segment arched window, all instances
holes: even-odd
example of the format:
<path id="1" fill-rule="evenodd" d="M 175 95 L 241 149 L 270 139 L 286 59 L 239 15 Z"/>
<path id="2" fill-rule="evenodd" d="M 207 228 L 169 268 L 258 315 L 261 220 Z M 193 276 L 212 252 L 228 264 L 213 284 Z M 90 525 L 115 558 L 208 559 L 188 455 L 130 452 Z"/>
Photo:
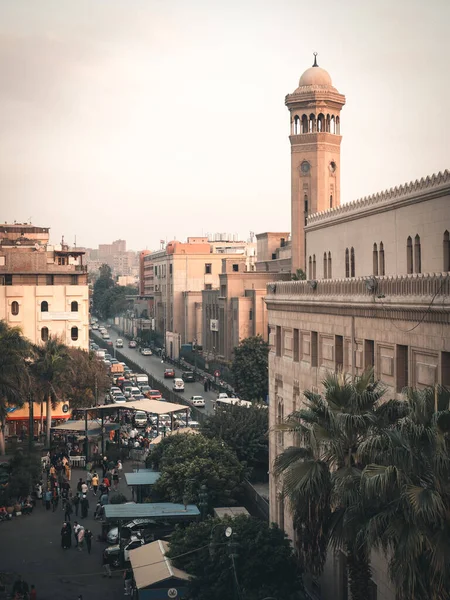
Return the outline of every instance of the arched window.
<path id="1" fill-rule="evenodd" d="M 76 301 L 72 301 L 71 304 L 71 312 L 78 312 L 78 302 Z"/>
<path id="2" fill-rule="evenodd" d="M 312 113 L 311 112 L 309 119 L 309 132 L 311 133 L 316 132 L 316 118 L 314 114 Z"/>
<path id="3" fill-rule="evenodd" d="M 327 114 L 326 121 L 326 131 L 329 132 L 330 132 L 330 116 L 331 115 Z"/>
<path id="4" fill-rule="evenodd" d="M 449 231 L 446 230 L 444 233 L 443 244 L 443 268 L 444 272 L 446 272 L 450 271 L 450 244 Z"/>
<path id="5" fill-rule="evenodd" d="M 355 277 L 355 254 L 354 249 L 352 246 L 350 253 L 351 272 L 351 277 Z"/>
<path id="6" fill-rule="evenodd" d="M 421 273 L 421 246 L 420 237 L 417 233 L 415 237 L 414 248 L 414 267 L 415 273 Z"/>
<path id="7" fill-rule="evenodd" d="M 11 304 L 11 314 L 15 316 L 19 314 L 19 304 L 17 301 L 13 301 Z"/>
<path id="8" fill-rule="evenodd" d="M 303 134 L 307 134 L 308 132 L 308 118 L 306 114 L 302 115 L 302 132 Z"/>
<path id="9" fill-rule="evenodd" d="M 41 330 L 41 340 L 45 342 L 48 341 L 49 337 L 49 331 L 47 327 L 42 327 Z"/>
<path id="10" fill-rule="evenodd" d="M 42 301 L 41 304 L 41 312 L 48 312 L 48 302 L 46 301 Z"/>
<path id="11" fill-rule="evenodd" d="M 304 196 L 304 219 L 305 225 L 307 224 L 308 212 L 308 197 L 306 193 Z"/>
<path id="12" fill-rule="evenodd" d="M 333 114 L 331 117 L 330 126 L 330 132 L 333 134 L 337 133 L 336 132 L 335 118 Z"/>
<path id="13" fill-rule="evenodd" d="M 378 275 L 378 252 L 377 245 L 375 242 L 373 245 L 373 275 Z"/>
<path id="14" fill-rule="evenodd" d="M 327 256 L 326 252 L 324 252 L 323 259 L 323 278 L 326 279 L 328 278 L 328 268 L 327 270 L 328 265 L 327 260 Z"/>
<path id="15" fill-rule="evenodd" d="M 316 277 L 316 257 L 314 253 L 313 258 L 313 278 L 315 281 Z"/>
<path id="16" fill-rule="evenodd" d="M 384 276 L 385 274 L 385 260 L 384 247 L 383 242 L 380 242 L 379 251 L 379 275 Z"/>
<path id="17" fill-rule="evenodd" d="M 281 425 L 284 421 L 284 405 L 282 400 L 278 402 L 277 413 L 277 423 Z M 280 446 L 284 444 L 284 435 L 282 431 L 278 431 L 278 438 L 277 442 Z"/>
<path id="18" fill-rule="evenodd" d="M 336 117 L 336 134 L 339 135 L 340 135 L 340 118 L 338 117 Z"/>
<path id="19" fill-rule="evenodd" d="M 349 258 L 349 252 L 348 248 L 346 248 L 345 253 L 345 277 L 348 278 L 350 277 Z"/>
<path id="20" fill-rule="evenodd" d="M 332 277 L 332 263 L 331 252 L 328 252 L 328 278 L 331 279 Z"/>
<path id="21" fill-rule="evenodd" d="M 407 273 L 412 275 L 413 271 L 413 254 L 412 243 L 412 239 L 409 235 L 407 241 Z"/>
<path id="22" fill-rule="evenodd" d="M 312 272 L 312 258 L 313 257 L 309 256 L 309 270 L 308 268 L 309 274 L 309 278 L 310 280 L 313 279 Z"/>
<path id="23" fill-rule="evenodd" d="M 331 193 L 330 198 L 330 202 L 329 207 L 330 209 L 333 208 L 333 196 Z"/>
<path id="24" fill-rule="evenodd" d="M 293 128 L 293 132 L 296 136 L 297 135 L 300 133 L 300 118 L 296 115 L 294 119 Z"/>
<path id="25" fill-rule="evenodd" d="M 78 327 L 75 326 L 71 328 L 71 339 L 74 341 L 78 340 Z"/>
<path id="26" fill-rule="evenodd" d="M 317 121 L 317 130 L 318 132 L 322 132 L 325 131 L 325 118 L 323 114 L 321 112 L 318 116 Z"/>

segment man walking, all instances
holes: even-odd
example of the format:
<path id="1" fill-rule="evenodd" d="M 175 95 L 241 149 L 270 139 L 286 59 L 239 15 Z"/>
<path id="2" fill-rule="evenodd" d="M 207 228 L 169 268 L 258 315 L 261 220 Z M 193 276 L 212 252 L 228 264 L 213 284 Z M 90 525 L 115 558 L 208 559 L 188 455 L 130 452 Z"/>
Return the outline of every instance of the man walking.
<path id="1" fill-rule="evenodd" d="M 92 477 L 92 487 L 94 495 L 95 497 L 97 494 L 97 493 L 99 482 L 99 478 L 97 472 L 94 472 L 93 476 Z"/>
<path id="2" fill-rule="evenodd" d="M 78 532 L 78 550 L 81 552 L 83 549 L 84 544 L 85 532 L 84 528 L 81 525 L 80 528 Z"/>
<path id="3" fill-rule="evenodd" d="M 45 501 L 46 511 L 50 510 L 52 498 L 52 493 L 49 488 L 45 493 L 44 495 Z"/>
<path id="4" fill-rule="evenodd" d="M 89 555 L 91 552 L 92 539 L 93 535 L 90 529 L 86 529 L 85 532 L 84 536 L 88 553 Z"/>
<path id="5" fill-rule="evenodd" d="M 88 515 L 89 503 L 86 495 L 83 495 L 83 496 L 80 503 L 81 505 L 81 518 L 85 519 Z"/>
<path id="6" fill-rule="evenodd" d="M 70 501 L 66 501 L 65 506 L 65 510 L 64 519 L 65 521 L 70 523 L 71 519 L 70 516 L 73 512 L 72 507 Z"/>
<path id="7" fill-rule="evenodd" d="M 82 527 L 76 520 L 73 527 L 75 539 L 75 547 L 79 546 L 78 545 L 78 536 L 79 532 L 82 528 Z"/>
<path id="8" fill-rule="evenodd" d="M 75 514 L 78 518 L 78 513 L 80 501 L 79 495 L 77 494 L 76 493 L 72 500 L 75 510 Z"/>

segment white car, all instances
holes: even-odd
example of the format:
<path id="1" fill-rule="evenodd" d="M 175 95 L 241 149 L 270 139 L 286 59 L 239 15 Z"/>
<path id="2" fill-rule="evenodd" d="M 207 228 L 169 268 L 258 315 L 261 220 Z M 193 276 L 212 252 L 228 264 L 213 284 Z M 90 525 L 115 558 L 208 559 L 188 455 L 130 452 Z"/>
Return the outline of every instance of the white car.
<path id="1" fill-rule="evenodd" d="M 204 408 L 205 406 L 205 401 L 203 397 L 199 395 L 195 395 L 190 398 L 190 400 L 191 404 L 195 407 L 200 408 Z"/>
<path id="2" fill-rule="evenodd" d="M 227 399 L 229 397 L 227 393 L 219 393 L 217 397 L 217 399 Z"/>
<path id="3" fill-rule="evenodd" d="M 152 351 L 148 348 L 144 348 L 141 350 L 141 354 L 144 356 L 150 356 L 152 355 Z"/>
<path id="4" fill-rule="evenodd" d="M 175 378 L 173 381 L 173 391 L 178 392 L 184 392 L 185 388 L 184 385 L 184 381 L 180 378 Z"/>

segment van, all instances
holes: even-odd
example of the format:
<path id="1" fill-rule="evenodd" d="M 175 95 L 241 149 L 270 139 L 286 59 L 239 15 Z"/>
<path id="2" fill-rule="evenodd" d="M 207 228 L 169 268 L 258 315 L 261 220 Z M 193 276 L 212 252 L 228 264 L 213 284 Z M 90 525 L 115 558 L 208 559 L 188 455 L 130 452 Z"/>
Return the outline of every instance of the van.
<path id="1" fill-rule="evenodd" d="M 133 380 L 137 386 L 144 385 L 148 385 L 148 375 L 144 374 L 136 374 L 133 378 Z"/>
<path id="2" fill-rule="evenodd" d="M 116 341 L 116 347 L 119 348 L 123 348 L 123 340 L 120 338 L 119 337 Z"/>
<path id="3" fill-rule="evenodd" d="M 184 381 L 180 378 L 175 378 L 173 381 L 173 391 L 179 392 L 183 392 L 185 388 L 184 385 Z"/>

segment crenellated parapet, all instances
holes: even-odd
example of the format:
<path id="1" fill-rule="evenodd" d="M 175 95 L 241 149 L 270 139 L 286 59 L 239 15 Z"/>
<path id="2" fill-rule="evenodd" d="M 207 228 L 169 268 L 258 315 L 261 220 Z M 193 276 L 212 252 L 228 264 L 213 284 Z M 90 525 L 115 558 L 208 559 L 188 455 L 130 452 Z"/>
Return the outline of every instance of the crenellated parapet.
<path id="1" fill-rule="evenodd" d="M 310 215 L 307 220 L 307 227 L 319 225 L 338 220 L 344 217 L 364 214 L 373 210 L 384 209 L 387 204 L 392 204 L 404 202 L 411 200 L 418 199 L 422 196 L 427 196 L 434 191 L 442 193 L 443 188 L 448 187 L 450 193 L 450 170 L 445 171 L 396 187 L 350 202 L 328 210 Z"/>

